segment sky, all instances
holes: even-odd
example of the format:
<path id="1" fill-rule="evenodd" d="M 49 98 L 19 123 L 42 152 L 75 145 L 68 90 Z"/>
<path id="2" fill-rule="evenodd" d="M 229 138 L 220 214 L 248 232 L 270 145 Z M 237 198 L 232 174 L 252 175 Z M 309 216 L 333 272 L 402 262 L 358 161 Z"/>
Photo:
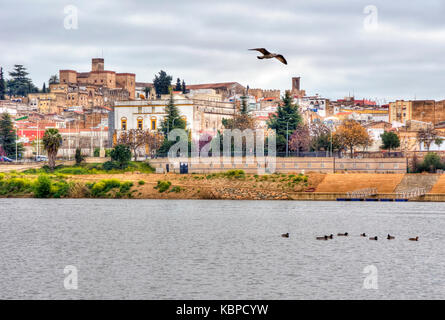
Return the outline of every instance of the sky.
<path id="1" fill-rule="evenodd" d="M 178 1 L 124 0 L 0 0 L 0 63 L 7 78 L 14 64 L 24 64 L 38 88 L 60 69 L 73 69 L 79 71 L 90 71 L 92 57 L 104 57 L 106 70 L 136 73 L 136 81 L 150 82 L 161 69 L 173 76 L 175 83 L 177 76 L 189 84 L 236 81 L 251 88 L 276 89 L 285 90 L 291 88 L 291 76 L 301 76 L 301 88 L 309 95 L 319 94 L 326 98 L 335 99 L 354 94 L 356 98 L 372 98 L 381 103 L 402 99 L 445 99 L 445 38 L 444 1 L 436 0 L 408 1 L 388 0 L 304 0 L 246 0 L 240 1 L 184 0 Z M 259 60 L 256 52 L 246 49 L 264 47 L 270 51 L 283 54 L 289 65 L 281 64 L 277 59 Z"/>

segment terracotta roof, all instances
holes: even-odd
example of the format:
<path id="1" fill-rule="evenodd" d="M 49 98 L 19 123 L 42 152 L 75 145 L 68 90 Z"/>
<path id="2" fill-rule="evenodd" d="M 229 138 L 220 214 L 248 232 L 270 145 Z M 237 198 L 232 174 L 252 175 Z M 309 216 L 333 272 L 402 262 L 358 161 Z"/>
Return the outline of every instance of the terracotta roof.
<path id="1" fill-rule="evenodd" d="M 235 82 L 225 82 L 221 83 L 212 83 L 204 84 L 186 85 L 187 90 L 188 89 L 196 90 L 199 89 L 215 89 L 226 88 L 231 87 L 235 85 L 239 85 L 242 86 L 239 83 Z"/>

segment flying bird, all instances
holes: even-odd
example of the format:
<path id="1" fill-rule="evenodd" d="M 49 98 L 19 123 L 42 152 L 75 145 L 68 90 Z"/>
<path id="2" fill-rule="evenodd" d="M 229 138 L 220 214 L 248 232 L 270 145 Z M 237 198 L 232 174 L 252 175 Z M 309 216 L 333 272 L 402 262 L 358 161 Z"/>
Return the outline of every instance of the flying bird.
<path id="1" fill-rule="evenodd" d="M 286 60 L 281 54 L 271 53 L 267 50 L 264 48 L 253 48 L 255 49 L 250 49 L 248 50 L 258 51 L 264 55 L 262 56 L 257 56 L 258 59 L 268 59 L 275 58 L 284 64 L 288 65 Z"/>

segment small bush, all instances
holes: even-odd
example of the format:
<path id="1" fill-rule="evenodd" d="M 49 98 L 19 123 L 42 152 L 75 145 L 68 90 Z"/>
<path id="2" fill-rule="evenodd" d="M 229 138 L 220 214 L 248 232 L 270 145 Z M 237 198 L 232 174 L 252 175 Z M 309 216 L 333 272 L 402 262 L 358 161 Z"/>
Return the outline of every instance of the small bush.
<path id="1" fill-rule="evenodd" d="M 51 193 L 54 198 L 63 198 L 69 196 L 70 186 L 66 181 L 59 181 L 61 182 L 54 183 L 51 187 Z"/>
<path id="2" fill-rule="evenodd" d="M 143 185 L 145 184 L 145 181 L 141 180 L 139 182 L 138 180 L 138 185 L 142 186 Z"/>
<path id="3" fill-rule="evenodd" d="M 46 175 L 39 175 L 39 176 L 35 185 L 35 191 L 34 193 L 35 197 L 40 198 L 47 198 L 51 197 L 51 182 L 50 178 Z"/>
<path id="4" fill-rule="evenodd" d="M 133 185 L 133 183 L 131 182 L 125 182 L 121 184 L 119 192 L 122 194 L 124 194 L 128 193 Z"/>
<path id="5" fill-rule="evenodd" d="M 95 148 L 93 154 L 94 157 L 100 157 L 100 148 Z"/>
<path id="6" fill-rule="evenodd" d="M 173 186 L 169 192 L 171 192 L 180 193 L 182 189 L 180 189 L 182 188 L 178 186 L 174 186 L 174 188 Z"/>
<path id="7" fill-rule="evenodd" d="M 104 163 L 102 167 L 104 170 L 108 171 L 119 168 L 119 164 L 113 161 L 108 161 Z"/>
<path id="8" fill-rule="evenodd" d="M 160 194 L 166 191 L 170 188 L 171 184 L 171 182 L 169 181 L 165 181 L 159 180 L 154 188 L 158 190 Z"/>
<path id="9" fill-rule="evenodd" d="M 98 182 L 91 185 L 91 195 L 94 197 L 99 197 L 104 196 L 111 190 L 115 188 L 120 188 L 121 184 L 118 180 L 114 179 L 110 179 L 106 180 L 102 180 Z"/>

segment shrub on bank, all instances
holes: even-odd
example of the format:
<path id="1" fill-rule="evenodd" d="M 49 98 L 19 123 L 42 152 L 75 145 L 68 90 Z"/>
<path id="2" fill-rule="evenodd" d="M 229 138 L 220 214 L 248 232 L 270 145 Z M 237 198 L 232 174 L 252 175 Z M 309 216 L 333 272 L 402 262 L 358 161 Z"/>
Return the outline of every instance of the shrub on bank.
<path id="1" fill-rule="evenodd" d="M 172 182 L 168 181 L 159 180 L 158 182 L 157 180 L 157 184 L 154 188 L 158 190 L 160 194 L 166 191 L 170 188 Z"/>
<path id="2" fill-rule="evenodd" d="M 40 198 L 49 198 L 51 195 L 51 182 L 50 178 L 46 175 L 40 175 L 37 180 L 34 187 L 35 188 L 34 195 L 35 197 Z"/>
<path id="3" fill-rule="evenodd" d="M 3 176 L 0 176 L 0 195 L 16 194 L 24 194 L 32 192 L 33 188 L 33 184 L 32 181 L 27 179 L 14 177 L 10 178 L 6 178 L 5 175 L 1 175 Z"/>

